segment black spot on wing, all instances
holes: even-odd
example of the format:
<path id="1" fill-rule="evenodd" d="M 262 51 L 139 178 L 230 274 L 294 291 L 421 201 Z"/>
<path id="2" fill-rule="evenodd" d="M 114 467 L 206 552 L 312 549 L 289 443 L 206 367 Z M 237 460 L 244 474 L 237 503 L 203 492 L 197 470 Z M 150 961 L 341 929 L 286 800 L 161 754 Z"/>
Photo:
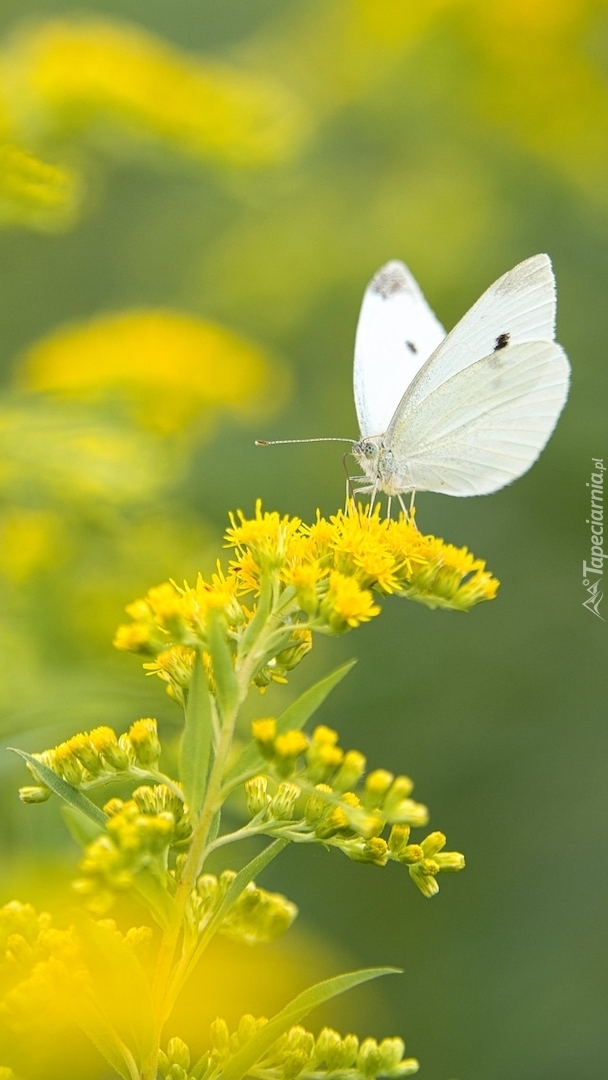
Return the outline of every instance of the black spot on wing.
<path id="1" fill-rule="evenodd" d="M 413 354 L 417 354 L 418 350 L 415 344 L 408 340 L 405 343 L 409 351 Z"/>
<path id="2" fill-rule="evenodd" d="M 510 333 L 506 332 L 501 332 L 496 339 L 493 352 L 495 352 L 504 348 L 508 345 L 510 338 Z"/>

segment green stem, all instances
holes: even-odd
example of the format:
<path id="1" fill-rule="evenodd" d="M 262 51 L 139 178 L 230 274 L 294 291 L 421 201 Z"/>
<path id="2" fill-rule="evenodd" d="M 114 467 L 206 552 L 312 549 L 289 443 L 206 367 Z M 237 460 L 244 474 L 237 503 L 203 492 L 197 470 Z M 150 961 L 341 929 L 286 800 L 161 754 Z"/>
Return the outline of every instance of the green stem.
<path id="1" fill-rule="evenodd" d="M 267 650 L 268 640 L 272 635 L 276 619 L 272 612 L 256 639 L 250 643 L 249 651 L 237 665 L 237 675 L 239 687 L 238 699 L 235 707 L 222 717 L 222 729 L 199 818 L 194 825 L 188 852 L 174 898 L 179 916 L 175 926 L 166 932 L 161 940 L 153 983 L 153 997 L 156 1004 L 157 1036 L 159 1045 L 163 1027 L 173 1002 L 180 988 L 171 974 L 179 936 L 183 926 L 185 909 L 202 868 L 209 832 L 216 814 L 222 804 L 222 782 L 231 748 L 239 710 L 248 693 L 251 680 Z M 168 988 L 171 984 L 173 991 L 168 1001 Z"/>

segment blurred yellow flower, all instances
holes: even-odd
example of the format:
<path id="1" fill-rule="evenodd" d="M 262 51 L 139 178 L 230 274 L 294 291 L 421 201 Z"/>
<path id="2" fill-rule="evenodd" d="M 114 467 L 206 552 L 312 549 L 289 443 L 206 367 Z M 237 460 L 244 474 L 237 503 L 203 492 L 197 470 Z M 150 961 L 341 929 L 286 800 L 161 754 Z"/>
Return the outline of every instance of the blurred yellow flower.
<path id="1" fill-rule="evenodd" d="M 301 112 L 281 86 L 269 78 L 250 74 L 185 53 L 142 28 L 125 22 L 84 17 L 45 20 L 25 27 L 10 44 L 4 61 L 5 81 L 9 89 L 9 102 L 22 124 L 50 134 L 110 127 L 132 138 L 154 140 L 195 157 L 209 157 L 240 166 L 273 163 L 289 156 L 299 141 L 303 124 Z"/>
<path id="2" fill-rule="evenodd" d="M 286 375 L 272 367 L 260 349 L 219 325 L 183 313 L 167 310 L 135 310 L 101 315 L 85 323 L 64 326 L 33 346 L 23 359 L 22 381 L 27 389 L 93 400 L 116 394 L 127 399 L 139 422 L 160 433 L 172 433 L 187 427 L 202 411 L 226 407 L 245 417 L 280 406 L 286 390 Z"/>
<path id="3" fill-rule="evenodd" d="M 0 572 L 4 578 L 14 584 L 19 585 L 23 583 L 39 570 L 51 567 L 65 558 L 67 540 L 61 519 L 55 514 L 48 511 L 9 506 L 0 519 Z"/>
<path id="4" fill-rule="evenodd" d="M 71 223 L 78 206 L 79 198 L 79 181 L 73 172 L 41 160 L 12 143 L 5 143 L 0 146 L 0 223 L 16 223 L 30 225 L 40 228 L 57 228 Z"/>

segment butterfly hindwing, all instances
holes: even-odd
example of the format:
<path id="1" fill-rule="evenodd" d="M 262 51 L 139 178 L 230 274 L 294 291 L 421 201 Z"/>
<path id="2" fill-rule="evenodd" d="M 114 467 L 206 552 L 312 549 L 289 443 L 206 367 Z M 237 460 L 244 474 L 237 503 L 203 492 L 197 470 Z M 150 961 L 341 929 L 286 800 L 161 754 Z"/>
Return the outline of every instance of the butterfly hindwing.
<path id="1" fill-rule="evenodd" d="M 391 447 L 395 460 L 404 466 L 404 490 L 427 490 L 458 496 L 482 495 L 495 491 L 519 477 L 533 464 L 548 440 L 567 397 L 569 381 L 569 363 L 561 347 L 550 341 L 530 341 L 498 350 L 454 374 L 419 403 L 405 397 L 392 424 Z"/>

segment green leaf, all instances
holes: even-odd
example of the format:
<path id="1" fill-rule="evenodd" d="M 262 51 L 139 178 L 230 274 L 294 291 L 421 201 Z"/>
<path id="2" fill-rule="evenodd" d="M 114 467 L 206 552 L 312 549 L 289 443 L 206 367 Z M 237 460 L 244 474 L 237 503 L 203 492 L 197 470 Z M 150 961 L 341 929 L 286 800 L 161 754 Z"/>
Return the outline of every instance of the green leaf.
<path id="1" fill-rule="evenodd" d="M 61 806 L 61 815 L 71 836 L 80 847 L 84 849 L 98 837 L 104 830 L 99 824 L 86 815 L 79 809 L 71 805 L 65 804 Z"/>
<path id="2" fill-rule="evenodd" d="M 229 909 L 239 897 L 246 887 L 287 845 L 289 841 L 280 837 L 265 848 L 239 871 L 224 896 L 221 903 L 208 923 L 195 951 L 190 960 L 182 981 L 186 979 L 196 965 L 206 947 Z M 176 996 L 180 989 L 173 987 L 173 992 Z"/>
<path id="3" fill-rule="evenodd" d="M 301 729 L 307 721 L 317 710 L 329 694 L 342 680 L 349 673 L 356 663 L 354 659 L 348 661 L 336 669 L 306 691 L 283 711 L 277 719 L 277 732 L 282 733 L 289 730 Z"/>
<path id="4" fill-rule="evenodd" d="M 9 747 L 14 752 L 24 759 L 31 767 L 40 781 L 65 802 L 69 805 L 80 811 L 97 824 L 104 827 L 108 819 L 107 815 L 90 800 L 46 765 L 25 751 Z"/>
<path id="5" fill-rule="evenodd" d="M 201 657 L 197 653 L 189 690 L 185 718 L 185 727 L 181 742 L 179 771 L 186 802 L 194 818 L 198 816 L 202 805 L 207 784 L 212 742 L 213 727 L 212 720 L 212 705 L 205 672 Z"/>
<path id="6" fill-rule="evenodd" d="M 263 573 L 260 583 L 260 592 L 255 613 L 240 639 L 238 647 L 238 654 L 240 658 L 245 655 L 265 624 L 271 609 L 273 588 L 272 583 L 272 578 L 269 574 Z"/>
<path id="7" fill-rule="evenodd" d="M 366 969 L 348 973 L 317 983 L 296 997 L 282 1010 L 278 1013 L 247 1042 L 245 1046 L 232 1057 L 222 1071 L 222 1080 L 241 1080 L 255 1064 L 283 1034 L 319 1005 L 360 984 L 386 974 L 399 973 L 399 969 L 383 967 Z"/>
<path id="8" fill-rule="evenodd" d="M 142 870 L 134 876 L 132 884 L 134 889 L 145 903 L 158 924 L 164 931 L 171 931 L 179 924 L 179 913 L 173 898 L 155 875 L 146 870 Z"/>
<path id="9" fill-rule="evenodd" d="M 216 695 L 220 711 L 223 718 L 234 712 L 238 704 L 239 688 L 232 657 L 227 641 L 223 622 L 219 612 L 212 609 L 208 612 L 207 627 L 207 641 L 208 649 L 212 659 L 213 673 L 216 686 Z"/>
<path id="10" fill-rule="evenodd" d="M 72 1018 L 75 1024 L 80 1027 L 87 1037 L 118 1075 L 124 1080 L 131 1080 L 139 1074 L 133 1056 L 95 1006 L 86 996 L 81 993 L 76 1003 L 71 1008 Z"/>
<path id="11" fill-rule="evenodd" d="M 96 1006 L 107 1025 L 125 1045 L 140 1066 L 142 1062 L 148 1061 L 154 1045 L 154 1009 L 149 982 L 143 967 L 130 943 L 109 926 L 84 917 L 78 919 L 78 929 L 84 955 L 91 977 L 92 995 Z"/>
<path id="12" fill-rule="evenodd" d="M 307 721 L 318 709 L 330 693 L 350 671 L 357 660 L 350 660 L 339 667 L 301 694 L 294 702 L 289 705 L 277 719 L 277 734 L 290 730 L 301 729 Z M 256 769 L 263 760 L 256 743 L 253 739 L 243 751 L 239 758 L 227 772 L 224 782 L 231 787 L 237 783 L 241 777 L 245 779 Z"/>
<path id="13" fill-rule="evenodd" d="M 204 947 L 215 931 L 229 909 L 235 902 L 247 886 L 284 848 L 290 842 L 286 839 L 279 838 L 265 848 L 239 871 L 226 892 L 220 904 L 206 928 L 200 942 L 200 946 Z"/>

